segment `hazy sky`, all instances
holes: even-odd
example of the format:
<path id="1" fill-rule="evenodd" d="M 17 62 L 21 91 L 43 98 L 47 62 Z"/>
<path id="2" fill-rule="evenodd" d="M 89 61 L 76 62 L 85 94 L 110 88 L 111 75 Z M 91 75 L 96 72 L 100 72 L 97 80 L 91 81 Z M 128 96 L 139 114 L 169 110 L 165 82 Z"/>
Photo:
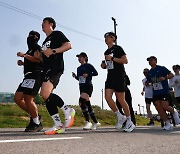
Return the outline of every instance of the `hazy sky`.
<path id="1" fill-rule="evenodd" d="M 58 94 L 65 100 L 66 104 L 78 104 L 79 93 L 78 82 L 71 77 L 71 71 L 75 72 L 79 64 L 75 55 L 83 51 L 87 53 L 89 58 L 89 62 L 98 70 L 99 75 L 93 78 L 94 90 L 91 100 L 92 104 L 101 106 L 102 99 L 101 95 L 101 91 L 104 87 L 107 71 L 100 68 L 100 64 L 104 57 L 103 54 L 107 47 L 104 41 L 103 35 L 108 31 L 113 31 L 113 22 L 110 17 L 114 17 L 117 21 L 118 27 L 117 25 L 118 44 L 123 47 L 127 55 L 129 62 L 125 67 L 131 81 L 130 89 L 133 97 L 133 106 L 135 111 L 139 109 L 137 104 L 145 105 L 144 101 L 144 97 L 140 94 L 142 90 L 142 80 L 144 77 L 142 72 L 145 67 L 149 67 L 146 58 L 152 55 L 156 56 L 158 59 L 158 64 L 166 66 L 168 69 L 172 70 L 172 65 L 180 63 L 180 42 L 180 0 L 93 0 L 89 1 L 83 0 L 30 0 L 5 0 L 0 2 L 0 19 L 1 29 L 0 27 L 1 40 L 0 73 L 0 92 L 15 92 L 19 84 L 23 78 L 23 69 L 15 64 L 19 58 L 15 55 L 18 51 L 27 52 L 26 38 L 30 30 L 36 30 L 40 32 L 41 36 L 40 45 L 45 38 L 45 35 L 41 29 L 42 18 L 49 16 L 53 17 L 59 25 L 56 29 L 62 31 L 72 43 L 73 49 L 64 54 L 65 64 L 65 70 L 64 74 L 61 78 L 60 83 L 54 92 Z M 89 35 L 95 37 L 95 38 L 88 37 L 82 34 L 73 31 L 78 31 Z M 24 10 L 37 16 L 27 16 Z M 107 104 L 104 99 L 104 107 L 108 108 Z M 7 6 L 7 4 L 16 7 L 14 8 Z M 18 11 L 15 8 L 22 9 L 23 11 Z M 154 107 L 152 112 L 155 112 Z"/>

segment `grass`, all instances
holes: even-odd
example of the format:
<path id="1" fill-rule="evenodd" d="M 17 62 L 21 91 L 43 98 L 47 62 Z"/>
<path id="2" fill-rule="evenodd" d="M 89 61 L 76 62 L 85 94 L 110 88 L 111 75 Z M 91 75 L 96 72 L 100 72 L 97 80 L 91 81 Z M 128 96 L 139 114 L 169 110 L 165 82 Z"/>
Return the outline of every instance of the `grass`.
<path id="1" fill-rule="evenodd" d="M 29 117 L 27 113 L 20 109 L 17 105 L 13 104 L 0 104 L 0 128 L 23 128 L 28 125 L 29 121 Z M 97 106 L 93 106 L 94 110 L 98 120 L 99 120 L 103 127 L 104 126 L 108 126 L 115 125 L 117 121 L 116 115 L 111 111 L 107 110 L 103 110 L 99 107 Z M 41 120 L 44 127 L 51 127 L 53 124 L 52 120 L 46 109 L 46 107 L 42 105 L 38 105 L 39 113 L 42 117 L 42 120 Z M 84 118 L 81 110 L 79 106 L 72 106 L 76 111 L 75 121 L 73 126 L 77 126 L 77 127 L 85 125 L 84 124 Z M 149 120 L 147 118 L 136 115 L 137 126 L 138 125 L 145 125 L 147 124 Z M 64 115 L 62 111 L 60 109 L 59 111 L 62 122 L 64 122 Z M 154 124 L 159 125 L 158 121 Z"/>

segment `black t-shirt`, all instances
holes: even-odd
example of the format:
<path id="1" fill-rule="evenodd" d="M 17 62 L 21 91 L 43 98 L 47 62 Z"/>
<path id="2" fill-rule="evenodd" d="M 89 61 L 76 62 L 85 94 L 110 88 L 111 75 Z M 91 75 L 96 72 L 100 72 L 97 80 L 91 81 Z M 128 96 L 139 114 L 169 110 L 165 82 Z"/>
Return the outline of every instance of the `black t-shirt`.
<path id="1" fill-rule="evenodd" d="M 43 67 L 42 68 L 42 63 L 38 63 L 32 62 L 25 58 L 24 59 L 24 74 L 28 73 L 26 72 L 31 72 L 42 71 Z M 41 51 L 41 47 L 37 44 L 32 48 L 34 49 L 30 49 L 25 53 L 32 56 L 34 56 L 34 53 L 38 50 L 40 53 Z"/>
<path id="2" fill-rule="evenodd" d="M 116 62 L 112 61 L 107 61 L 106 60 L 107 66 L 109 62 L 112 63 L 109 65 L 111 65 L 108 70 L 108 75 L 106 76 L 110 79 L 121 79 L 118 77 L 122 77 L 123 74 L 123 76 L 125 75 L 125 71 L 124 64 L 120 64 Z M 126 55 L 126 54 L 122 48 L 121 46 L 115 45 L 105 51 L 104 55 L 110 55 L 115 58 L 120 58 L 124 55 Z"/>
<path id="3" fill-rule="evenodd" d="M 63 53 L 57 53 L 52 55 L 48 57 L 46 57 L 43 53 L 43 69 L 45 72 L 50 69 L 51 70 L 57 72 L 62 72 L 62 74 L 64 70 L 64 66 Z M 69 42 L 69 41 L 64 34 L 60 31 L 53 31 L 45 40 L 42 45 L 42 50 L 46 50 L 48 48 L 55 49 L 61 47 L 65 42 Z"/>

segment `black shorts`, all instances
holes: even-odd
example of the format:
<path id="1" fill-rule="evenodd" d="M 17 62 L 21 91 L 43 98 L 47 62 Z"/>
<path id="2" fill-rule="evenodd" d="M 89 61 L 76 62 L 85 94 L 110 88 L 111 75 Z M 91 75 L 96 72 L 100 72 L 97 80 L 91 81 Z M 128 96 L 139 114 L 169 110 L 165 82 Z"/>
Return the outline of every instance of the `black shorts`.
<path id="1" fill-rule="evenodd" d="M 37 95 L 42 84 L 42 72 L 36 72 L 34 73 L 30 73 L 25 76 L 22 82 L 21 84 L 20 82 L 18 89 L 17 88 L 16 92 L 23 92 L 23 94 L 35 96 Z"/>
<path id="2" fill-rule="evenodd" d="M 153 98 L 145 98 L 145 103 L 147 104 L 151 104 L 152 101 L 153 103 Z"/>
<path id="3" fill-rule="evenodd" d="M 55 89 L 59 82 L 60 78 L 63 73 L 61 72 L 54 71 L 50 70 L 49 70 L 45 72 L 44 73 L 43 78 L 43 82 L 45 82 L 49 81 L 53 84 L 53 88 Z"/>
<path id="4" fill-rule="evenodd" d="M 180 97 L 175 97 L 176 99 L 176 103 L 180 104 Z"/>
<path id="5" fill-rule="evenodd" d="M 170 99 L 170 95 L 168 94 L 164 94 L 162 95 L 157 95 L 153 96 L 153 102 L 158 101 L 169 101 Z"/>
<path id="6" fill-rule="evenodd" d="M 112 89 L 116 92 L 125 92 L 126 88 L 125 81 L 124 79 L 118 79 L 114 80 L 106 80 L 105 85 L 105 89 Z"/>
<path id="7" fill-rule="evenodd" d="M 81 85 L 79 86 L 80 94 L 83 93 L 85 93 L 89 95 L 89 97 L 91 97 L 93 90 L 93 85 Z"/>

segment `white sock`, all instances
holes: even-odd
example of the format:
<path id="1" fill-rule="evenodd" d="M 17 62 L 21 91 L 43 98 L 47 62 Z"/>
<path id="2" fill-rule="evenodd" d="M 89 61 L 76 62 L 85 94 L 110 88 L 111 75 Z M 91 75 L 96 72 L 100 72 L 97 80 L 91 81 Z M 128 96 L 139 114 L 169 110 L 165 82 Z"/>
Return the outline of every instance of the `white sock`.
<path id="1" fill-rule="evenodd" d="M 127 121 L 131 121 L 131 116 L 128 116 L 127 119 Z"/>
<path id="2" fill-rule="evenodd" d="M 70 112 L 70 108 L 66 105 L 64 104 L 61 108 L 65 116 Z"/>
<path id="3" fill-rule="evenodd" d="M 62 126 L 61 120 L 59 114 L 59 113 L 56 114 L 51 116 L 53 120 L 55 126 Z"/>
<path id="4" fill-rule="evenodd" d="M 170 121 L 168 120 L 164 122 L 167 124 L 170 124 Z"/>
<path id="5" fill-rule="evenodd" d="M 39 116 L 35 117 L 37 118 L 33 118 L 33 122 L 39 125 L 40 123 Z"/>
<path id="6" fill-rule="evenodd" d="M 118 111 L 120 110 L 118 110 L 114 113 L 116 113 L 118 119 L 121 119 L 123 115 Z"/>

